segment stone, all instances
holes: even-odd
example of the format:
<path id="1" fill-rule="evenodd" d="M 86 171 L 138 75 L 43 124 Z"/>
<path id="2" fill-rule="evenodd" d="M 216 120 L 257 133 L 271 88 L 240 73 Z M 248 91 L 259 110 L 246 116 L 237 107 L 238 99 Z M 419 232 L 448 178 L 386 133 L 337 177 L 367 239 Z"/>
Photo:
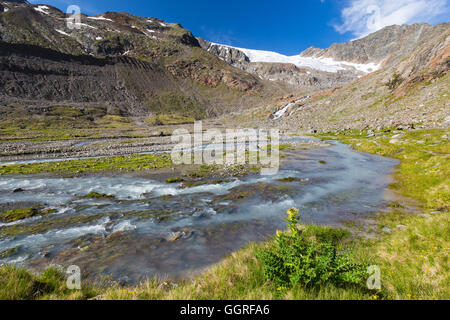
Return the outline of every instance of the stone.
<path id="1" fill-rule="evenodd" d="M 129 285 L 131 283 L 131 279 L 127 276 L 122 276 L 124 277 L 121 277 L 118 281 L 119 286 L 123 286 L 122 287 Z"/>
<path id="2" fill-rule="evenodd" d="M 387 227 L 383 227 L 381 230 L 386 233 L 391 233 L 391 229 Z"/>
<path id="3" fill-rule="evenodd" d="M 39 253 L 42 257 L 47 258 L 50 256 L 50 252 L 48 251 L 43 251 Z"/>

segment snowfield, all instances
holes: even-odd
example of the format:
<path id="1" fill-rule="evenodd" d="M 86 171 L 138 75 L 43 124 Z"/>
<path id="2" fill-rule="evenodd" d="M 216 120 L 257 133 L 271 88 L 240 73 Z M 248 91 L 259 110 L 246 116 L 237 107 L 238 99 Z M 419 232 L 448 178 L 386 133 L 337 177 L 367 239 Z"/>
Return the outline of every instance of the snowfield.
<path id="1" fill-rule="evenodd" d="M 57 29 L 54 30 L 61 34 L 66 36 L 70 36 L 71 35 L 61 30 Z"/>
<path id="2" fill-rule="evenodd" d="M 106 18 L 103 16 L 91 16 L 86 18 L 89 18 L 87 19 L 96 20 L 100 20 L 113 22 L 113 20 Z"/>
<path id="3" fill-rule="evenodd" d="M 49 15 L 47 14 L 50 14 L 45 10 L 49 10 L 49 7 L 45 6 L 40 6 L 32 8 L 38 12 L 45 14 Z"/>
<path id="4" fill-rule="evenodd" d="M 330 58 L 319 58 L 301 57 L 300 55 L 290 56 L 286 56 L 275 52 L 258 50 L 240 48 L 214 43 L 210 44 L 226 48 L 233 48 L 241 51 L 249 58 L 250 62 L 282 63 L 292 64 L 298 67 L 309 67 L 309 68 L 322 71 L 335 73 L 342 70 L 355 69 L 365 73 L 369 73 L 378 70 L 381 64 L 370 63 L 368 64 L 359 64 L 343 61 L 336 61 Z"/>

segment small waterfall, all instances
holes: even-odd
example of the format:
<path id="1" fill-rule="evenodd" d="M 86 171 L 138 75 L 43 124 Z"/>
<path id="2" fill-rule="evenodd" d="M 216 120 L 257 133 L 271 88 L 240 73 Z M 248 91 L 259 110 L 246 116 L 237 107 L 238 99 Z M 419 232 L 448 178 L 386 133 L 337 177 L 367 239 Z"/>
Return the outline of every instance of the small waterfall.
<path id="1" fill-rule="evenodd" d="M 293 103 L 290 103 L 288 104 L 282 109 L 278 111 L 273 115 L 273 119 L 276 120 L 280 118 L 292 107 Z"/>
<path id="2" fill-rule="evenodd" d="M 309 99 L 310 98 L 309 94 L 308 96 L 305 96 L 294 102 L 291 102 L 287 104 L 284 108 L 278 111 L 272 115 L 273 120 L 277 120 L 284 116 L 287 111 L 296 104 L 303 102 Z M 292 113 L 293 112 L 289 113 L 292 114 Z"/>

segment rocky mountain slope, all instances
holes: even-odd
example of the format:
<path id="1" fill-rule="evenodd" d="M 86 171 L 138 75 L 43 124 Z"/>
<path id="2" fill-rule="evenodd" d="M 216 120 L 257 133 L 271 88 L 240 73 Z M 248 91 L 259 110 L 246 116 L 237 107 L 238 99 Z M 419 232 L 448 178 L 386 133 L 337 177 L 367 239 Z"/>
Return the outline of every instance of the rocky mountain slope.
<path id="1" fill-rule="evenodd" d="M 382 67 L 392 66 L 401 62 L 403 58 L 427 43 L 429 39 L 441 36 L 446 25 L 433 26 L 423 23 L 419 24 L 387 27 L 364 38 L 346 43 L 335 44 L 327 49 L 321 49 L 314 47 L 309 48 L 298 55 L 289 57 L 273 52 L 236 48 L 212 43 L 199 38 L 199 42 L 203 48 L 230 64 L 238 67 L 263 79 L 288 83 L 302 90 L 319 90 L 336 86 L 341 86 L 359 78 Z"/>
<path id="2" fill-rule="evenodd" d="M 120 12 L 109 12 L 94 16 L 81 15 L 81 23 L 69 29 L 67 15 L 54 7 L 28 4 L 21 1 L 0 1 L 0 129 L 28 127 L 31 117 L 38 116 L 64 112 L 66 116 L 81 110 L 82 118 L 109 123 L 102 117 L 114 116 L 131 118 L 139 124 L 152 115 L 161 115 L 168 119 L 198 119 L 225 115 L 233 120 L 232 124 L 280 126 L 287 129 L 296 128 L 312 131 L 360 127 L 376 127 L 390 125 L 442 125 L 448 118 L 449 23 L 432 26 L 425 24 L 387 27 L 362 39 L 342 44 L 336 44 L 327 49 L 310 48 L 296 56 L 288 57 L 272 52 L 236 48 L 212 43 L 198 38 L 180 25 L 149 17 L 139 17 Z"/>
<path id="3" fill-rule="evenodd" d="M 325 55 L 337 59 L 347 59 L 357 63 L 376 62 L 383 58 L 380 69 L 345 85 L 313 94 L 309 97 L 302 99 L 297 96 L 291 96 L 268 108 L 259 108 L 241 117 L 242 122 L 263 124 L 269 126 L 278 126 L 289 130 L 293 128 L 311 132 L 322 131 L 330 131 L 355 128 L 367 128 L 372 130 L 389 127 L 409 128 L 416 127 L 432 128 L 437 127 L 447 127 L 450 123 L 450 82 L 448 73 L 450 66 L 450 22 L 432 27 L 425 24 L 388 27 L 366 38 L 346 44 L 336 45 L 326 50 L 311 48 L 302 54 L 308 56 L 321 57 Z M 282 117 L 273 117 L 279 110 L 284 110 Z M 285 109 L 289 102 L 289 108 Z"/>
<path id="4" fill-rule="evenodd" d="M 114 114 L 136 117 L 146 117 L 152 114 L 180 114 L 197 118 L 217 115 L 239 108 L 243 105 L 255 106 L 273 96 L 287 92 L 281 87 L 267 82 L 231 66 L 203 50 L 196 38 L 179 24 L 168 23 L 156 18 L 137 17 L 126 13 L 108 12 L 102 15 L 92 16 L 81 15 L 81 23 L 70 29 L 67 20 L 68 16 L 56 8 L 46 5 L 35 5 L 2 1 L 0 13 L 0 105 L 7 106 L 15 104 L 44 108 L 54 105 L 68 105 L 80 107 L 98 106 L 107 109 Z"/>
<path id="5" fill-rule="evenodd" d="M 342 85 L 347 83 L 366 73 L 349 65 L 344 66 L 329 59 L 303 58 L 299 56 L 289 57 L 273 52 L 253 50 L 238 48 L 212 43 L 198 37 L 199 44 L 210 53 L 215 55 L 224 61 L 242 70 L 255 75 L 260 79 L 287 84 L 296 90 L 315 91 L 326 89 L 338 85 Z"/>

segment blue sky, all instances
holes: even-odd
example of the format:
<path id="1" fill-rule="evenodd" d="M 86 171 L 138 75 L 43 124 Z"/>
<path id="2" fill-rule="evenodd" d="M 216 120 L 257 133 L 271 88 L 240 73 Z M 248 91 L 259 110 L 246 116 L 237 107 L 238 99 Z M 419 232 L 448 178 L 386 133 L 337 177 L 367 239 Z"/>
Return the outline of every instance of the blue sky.
<path id="1" fill-rule="evenodd" d="M 246 48 L 275 51 L 288 55 L 294 55 L 313 45 L 317 47 L 325 48 L 336 42 L 343 42 L 359 38 L 388 25 L 421 22 L 436 23 L 449 21 L 450 11 L 449 0 L 276 0 L 238 0 L 219 1 L 209 0 L 157 0 L 136 1 L 102 0 L 91 1 L 81 0 L 38 0 L 29 2 L 50 4 L 65 11 L 68 6 L 74 4 L 79 6 L 84 14 L 99 14 L 108 11 L 125 11 L 139 16 L 156 17 L 166 21 L 180 23 L 196 35 L 211 41 Z"/>

